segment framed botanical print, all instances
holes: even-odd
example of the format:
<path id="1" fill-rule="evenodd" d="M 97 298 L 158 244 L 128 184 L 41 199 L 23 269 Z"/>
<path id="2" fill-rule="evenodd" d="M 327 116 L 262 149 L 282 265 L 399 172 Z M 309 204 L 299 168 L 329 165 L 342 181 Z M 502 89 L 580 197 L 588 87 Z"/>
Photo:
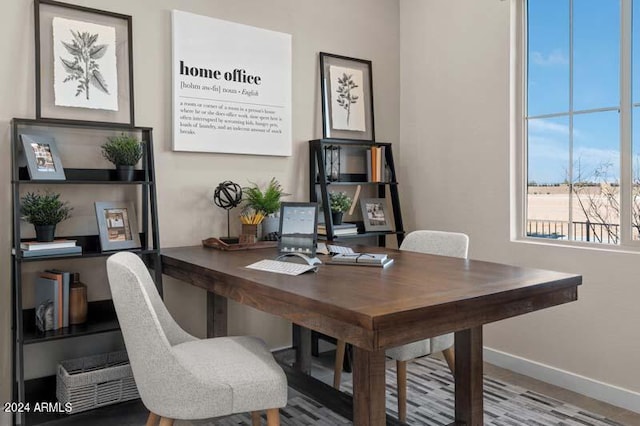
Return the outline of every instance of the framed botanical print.
<path id="1" fill-rule="evenodd" d="M 50 0 L 35 0 L 36 64 L 36 118 L 44 118 L 115 123 L 134 125 L 131 16 L 123 15 Z"/>
<path id="2" fill-rule="evenodd" d="M 95 206 L 99 232 L 99 237 L 102 251 L 108 251 L 126 249 L 132 249 L 141 247 L 137 225 L 137 220 L 133 203 L 129 202 L 95 202 Z"/>
<path id="3" fill-rule="evenodd" d="M 374 231 L 391 231 L 392 229 L 391 217 L 388 211 L 387 198 L 361 198 L 360 203 L 365 231 L 369 232 Z"/>
<path id="4" fill-rule="evenodd" d="M 54 138 L 47 136 L 37 135 L 21 134 L 20 137 L 22 145 L 21 148 L 24 154 L 29 175 L 31 180 L 66 180 L 65 174 L 55 142 Z"/>
<path id="5" fill-rule="evenodd" d="M 324 138 L 342 139 L 375 140 L 373 101 L 372 68 L 371 61 L 320 52 L 320 63 L 323 133 Z"/>

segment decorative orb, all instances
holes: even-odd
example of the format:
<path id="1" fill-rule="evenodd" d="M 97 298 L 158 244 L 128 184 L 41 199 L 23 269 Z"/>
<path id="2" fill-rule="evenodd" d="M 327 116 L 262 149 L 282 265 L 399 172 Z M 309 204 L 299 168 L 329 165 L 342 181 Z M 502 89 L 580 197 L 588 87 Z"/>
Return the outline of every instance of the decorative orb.
<path id="1" fill-rule="evenodd" d="M 240 185 L 230 181 L 224 181 L 217 186 L 214 192 L 214 203 L 219 207 L 228 210 L 238 206 L 242 200 L 242 189 Z"/>

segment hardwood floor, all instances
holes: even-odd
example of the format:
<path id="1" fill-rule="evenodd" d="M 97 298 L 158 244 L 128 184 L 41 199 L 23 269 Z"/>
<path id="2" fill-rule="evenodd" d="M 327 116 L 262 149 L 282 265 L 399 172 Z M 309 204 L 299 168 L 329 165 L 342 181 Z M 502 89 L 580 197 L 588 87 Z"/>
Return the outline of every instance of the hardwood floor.
<path id="1" fill-rule="evenodd" d="M 640 414 L 597 400 L 588 397 L 520 374 L 486 363 L 484 363 L 484 373 L 493 377 L 517 386 L 535 391 L 595 413 L 604 416 L 628 426 L 640 426 Z"/>

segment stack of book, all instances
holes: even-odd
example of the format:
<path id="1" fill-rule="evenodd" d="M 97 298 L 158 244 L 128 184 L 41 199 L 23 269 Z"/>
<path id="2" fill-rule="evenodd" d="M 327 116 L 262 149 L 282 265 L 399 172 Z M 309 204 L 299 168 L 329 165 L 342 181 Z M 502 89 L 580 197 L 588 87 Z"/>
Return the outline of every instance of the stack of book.
<path id="1" fill-rule="evenodd" d="M 76 240 L 59 239 L 51 242 L 39 242 L 35 241 L 29 242 L 21 242 L 22 258 L 48 256 L 59 256 L 81 254 L 82 252 L 82 247 L 76 245 Z"/>
<path id="2" fill-rule="evenodd" d="M 358 233 L 357 226 L 355 223 L 343 223 L 339 225 L 333 225 L 333 232 L 334 236 L 338 236 L 355 235 Z M 327 234 L 326 228 L 325 224 L 318 224 L 318 235 L 326 236 Z"/>
<path id="3" fill-rule="evenodd" d="M 334 264 L 346 265 L 369 266 L 385 267 L 391 264 L 393 260 L 383 253 L 341 253 L 332 257 L 329 263 Z"/>
<path id="4" fill-rule="evenodd" d="M 43 272 L 36 278 L 35 291 L 35 320 L 37 328 L 43 332 L 57 329 L 69 326 L 69 296 L 71 276 L 70 272 L 55 270 L 48 270 Z"/>

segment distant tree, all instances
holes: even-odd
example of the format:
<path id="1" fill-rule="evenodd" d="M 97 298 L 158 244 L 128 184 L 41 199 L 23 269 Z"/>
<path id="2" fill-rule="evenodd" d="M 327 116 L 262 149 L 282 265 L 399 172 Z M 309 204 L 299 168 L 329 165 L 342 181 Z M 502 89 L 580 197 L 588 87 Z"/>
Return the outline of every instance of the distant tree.
<path id="1" fill-rule="evenodd" d="M 606 235 L 608 241 L 619 243 L 619 227 L 614 225 L 620 224 L 620 180 L 612 177 L 611 171 L 614 165 L 610 162 L 603 162 L 588 174 L 583 172 L 580 161 L 578 161 L 574 178 L 574 183 L 570 185 L 571 194 L 575 195 L 575 200 L 586 218 L 594 241 L 602 242 Z M 632 181 L 632 227 L 640 234 L 640 164 L 636 164 Z M 599 192 L 594 192 L 593 187 L 599 187 Z M 605 232 L 597 232 L 596 228 Z"/>

